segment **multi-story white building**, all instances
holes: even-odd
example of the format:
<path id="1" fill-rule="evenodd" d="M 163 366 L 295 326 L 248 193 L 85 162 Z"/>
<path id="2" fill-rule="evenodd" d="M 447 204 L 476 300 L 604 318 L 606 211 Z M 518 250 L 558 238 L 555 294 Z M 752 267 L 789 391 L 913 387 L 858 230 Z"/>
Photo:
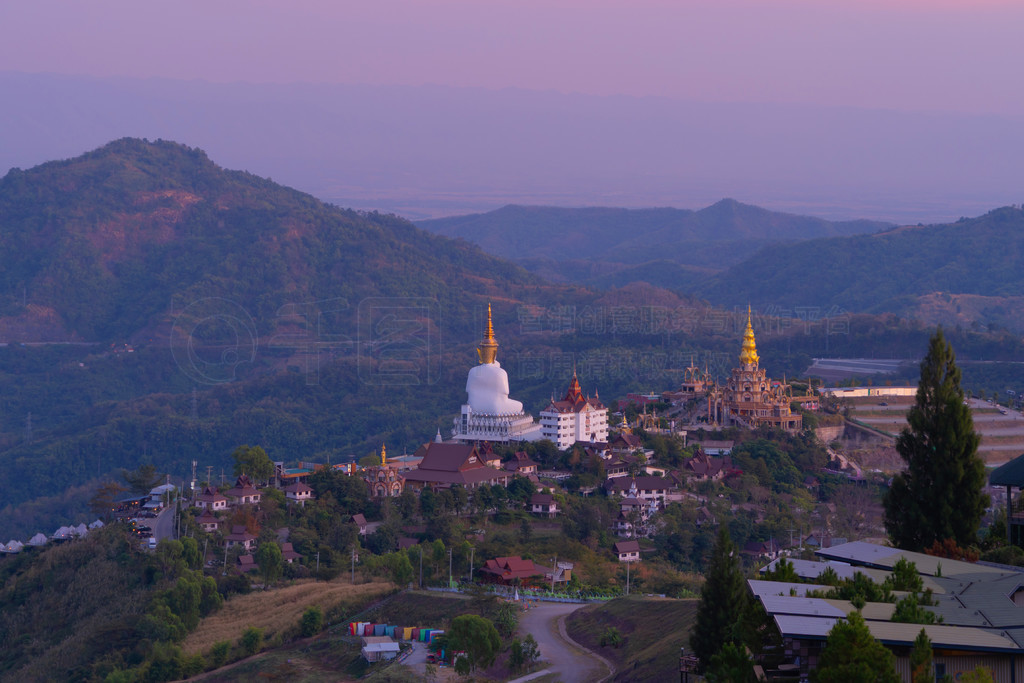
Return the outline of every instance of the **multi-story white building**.
<path id="1" fill-rule="evenodd" d="M 560 450 L 565 450 L 577 442 L 606 442 L 608 437 L 608 410 L 600 401 L 598 396 L 584 398 L 575 371 L 565 397 L 559 401 L 552 400 L 548 406 L 540 412 L 541 437 L 555 443 Z"/>

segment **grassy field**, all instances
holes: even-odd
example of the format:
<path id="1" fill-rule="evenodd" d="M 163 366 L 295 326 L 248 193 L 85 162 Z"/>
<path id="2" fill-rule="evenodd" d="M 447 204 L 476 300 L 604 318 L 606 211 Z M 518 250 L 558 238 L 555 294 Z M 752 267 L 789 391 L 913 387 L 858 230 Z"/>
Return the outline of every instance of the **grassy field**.
<path id="1" fill-rule="evenodd" d="M 688 646 L 689 635 L 695 621 L 698 599 L 683 600 L 635 597 L 631 596 L 584 608 L 570 615 L 566 620 L 567 631 L 573 639 L 612 661 L 616 667 L 615 681 L 657 681 L 678 680 L 679 647 Z M 618 628 L 624 642 L 620 648 L 600 647 L 601 636 L 610 627 Z"/>
<path id="2" fill-rule="evenodd" d="M 346 581 L 318 582 L 308 580 L 270 591 L 257 591 L 232 598 L 218 611 L 202 620 L 198 628 L 185 639 L 183 649 L 187 654 L 206 653 L 215 642 L 226 641 L 235 644 L 247 627 L 263 628 L 265 642 L 270 642 L 277 636 L 297 628 L 302 614 L 311 605 L 319 605 L 327 616 L 340 613 L 353 612 L 394 590 L 395 586 L 387 581 L 353 585 Z"/>

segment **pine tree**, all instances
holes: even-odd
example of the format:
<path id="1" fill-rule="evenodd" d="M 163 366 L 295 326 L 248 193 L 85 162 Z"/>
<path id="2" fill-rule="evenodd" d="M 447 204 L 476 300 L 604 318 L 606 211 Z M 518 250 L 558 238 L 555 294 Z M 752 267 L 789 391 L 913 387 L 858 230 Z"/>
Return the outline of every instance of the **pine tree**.
<path id="1" fill-rule="evenodd" d="M 812 673 L 812 679 L 818 683 L 897 683 L 901 680 L 895 669 L 895 657 L 886 647 L 872 637 L 864 619 L 859 612 L 852 612 L 845 621 L 839 620 L 829 633 L 826 643 L 819 659 L 818 668 Z"/>
<path id="2" fill-rule="evenodd" d="M 945 339 L 940 328 L 931 339 L 928 353 L 921 364 L 921 374 L 915 404 L 907 414 L 908 427 L 897 438 L 896 449 L 906 463 L 906 470 L 896 476 L 885 498 L 885 525 L 894 545 L 905 550 L 921 551 L 944 539 L 951 538 L 964 547 L 975 544 L 981 517 L 988 504 L 988 498 L 982 491 L 985 478 L 984 462 L 977 456 L 979 438 L 974 429 L 969 407 L 965 404 L 960 382 L 961 375 L 952 348 Z"/>
<path id="3" fill-rule="evenodd" d="M 690 638 L 690 644 L 703 669 L 707 669 L 713 656 L 719 652 L 726 643 L 736 643 L 740 642 L 744 622 L 747 616 L 749 597 L 740 563 L 739 554 L 729 535 L 726 525 L 721 525 L 699 602 L 695 626 Z"/>
<path id="4" fill-rule="evenodd" d="M 931 642 L 927 635 L 926 631 L 922 628 L 914 643 L 910 656 L 911 673 L 913 683 L 930 683 L 936 679 L 932 670 L 933 658 L 932 647 Z"/>

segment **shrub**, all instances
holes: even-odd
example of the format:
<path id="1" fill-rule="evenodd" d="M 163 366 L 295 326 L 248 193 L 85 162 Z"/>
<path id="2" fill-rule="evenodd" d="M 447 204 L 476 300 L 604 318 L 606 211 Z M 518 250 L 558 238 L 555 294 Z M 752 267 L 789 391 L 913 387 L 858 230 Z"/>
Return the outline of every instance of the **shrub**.
<path id="1" fill-rule="evenodd" d="M 239 645 L 248 655 L 252 655 L 256 653 L 261 649 L 263 641 L 263 630 L 253 627 L 249 627 L 244 632 L 239 641 Z"/>
<path id="2" fill-rule="evenodd" d="M 301 632 L 304 637 L 309 637 L 319 633 L 323 626 L 324 618 L 323 611 L 318 605 L 314 605 L 307 608 L 302 616 L 300 624 Z"/>

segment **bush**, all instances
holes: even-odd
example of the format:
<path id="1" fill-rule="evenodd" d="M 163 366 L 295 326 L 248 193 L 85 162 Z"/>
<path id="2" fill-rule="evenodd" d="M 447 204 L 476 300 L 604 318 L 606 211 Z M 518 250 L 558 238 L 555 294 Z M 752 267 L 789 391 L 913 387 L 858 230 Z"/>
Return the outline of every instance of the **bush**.
<path id="1" fill-rule="evenodd" d="M 244 632 L 238 643 L 243 651 L 249 655 L 255 654 L 261 649 L 263 641 L 263 630 L 253 627 L 249 627 Z"/>
<path id="2" fill-rule="evenodd" d="M 211 669 L 215 669 L 224 665 L 230 652 L 231 645 L 229 641 L 219 641 L 212 646 L 209 653 L 208 659 Z"/>
<path id="3" fill-rule="evenodd" d="M 323 626 L 324 618 L 322 609 L 317 605 L 313 605 L 306 609 L 301 619 L 300 626 L 301 632 L 304 637 L 309 637 L 319 633 Z"/>
<path id="4" fill-rule="evenodd" d="M 622 637 L 620 631 L 615 627 L 610 627 L 601 635 L 600 644 L 602 647 L 607 646 L 618 648 L 622 645 Z"/>

